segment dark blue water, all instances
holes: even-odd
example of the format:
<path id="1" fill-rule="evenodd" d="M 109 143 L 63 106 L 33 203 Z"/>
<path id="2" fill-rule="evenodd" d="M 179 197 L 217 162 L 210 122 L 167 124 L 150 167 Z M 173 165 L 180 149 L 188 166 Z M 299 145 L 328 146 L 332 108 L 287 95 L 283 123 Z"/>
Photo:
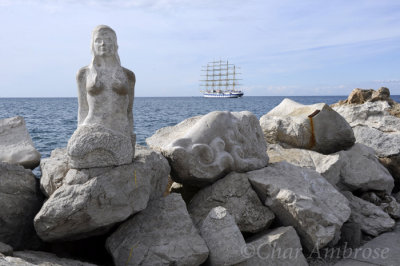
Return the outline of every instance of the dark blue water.
<path id="1" fill-rule="evenodd" d="M 198 97 L 145 97 L 135 98 L 134 105 L 134 130 L 137 135 L 137 142 L 145 146 L 145 139 L 153 134 L 156 130 L 166 126 L 174 125 L 189 117 L 206 114 L 212 111 L 218 110 L 239 111 L 247 110 L 252 112 L 259 118 L 280 103 L 286 97 L 252 97 L 249 96 L 237 99 L 217 99 Z M 42 158 L 49 157 L 51 151 L 56 148 L 66 146 L 69 138 L 73 133 L 76 128 L 77 120 L 77 112 L 78 106 L 76 98 L 0 98 L 0 119 L 11 117 L 19 115 L 24 117 L 30 134 L 37 149 L 41 154 Z M 310 104 L 322 102 L 329 104 L 348 98 L 346 96 L 298 96 L 294 97 L 287 97 L 304 104 Z M 393 99 L 399 102 L 400 96 L 392 96 Z"/>

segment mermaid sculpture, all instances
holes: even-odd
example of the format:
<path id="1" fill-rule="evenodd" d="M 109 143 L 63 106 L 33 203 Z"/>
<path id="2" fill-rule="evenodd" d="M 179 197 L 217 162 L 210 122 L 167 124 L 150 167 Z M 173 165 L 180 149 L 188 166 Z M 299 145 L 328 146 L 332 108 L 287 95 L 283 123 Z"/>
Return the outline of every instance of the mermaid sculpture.
<path id="1" fill-rule="evenodd" d="M 67 148 L 70 166 L 77 169 L 84 168 L 115 166 L 132 163 L 135 150 L 135 135 L 133 131 L 133 116 L 132 111 L 134 94 L 135 76 L 133 72 L 122 67 L 117 51 L 118 47 L 116 34 L 114 30 L 107 26 L 101 25 L 93 29 L 91 47 L 93 58 L 91 64 L 80 69 L 77 74 L 78 92 L 78 127 L 69 141 Z"/>

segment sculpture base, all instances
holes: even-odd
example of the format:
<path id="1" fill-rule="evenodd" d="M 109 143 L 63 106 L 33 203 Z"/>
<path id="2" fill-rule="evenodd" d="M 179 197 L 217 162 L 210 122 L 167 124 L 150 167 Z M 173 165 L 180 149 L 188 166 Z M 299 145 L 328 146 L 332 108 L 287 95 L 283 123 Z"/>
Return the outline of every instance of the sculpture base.
<path id="1" fill-rule="evenodd" d="M 81 125 L 74 133 L 68 143 L 67 149 L 70 167 L 77 169 L 98 167 L 117 166 L 132 163 L 134 156 L 135 148 L 135 136 L 132 132 L 132 135 L 128 137 L 119 133 L 103 127 L 99 125 Z"/>

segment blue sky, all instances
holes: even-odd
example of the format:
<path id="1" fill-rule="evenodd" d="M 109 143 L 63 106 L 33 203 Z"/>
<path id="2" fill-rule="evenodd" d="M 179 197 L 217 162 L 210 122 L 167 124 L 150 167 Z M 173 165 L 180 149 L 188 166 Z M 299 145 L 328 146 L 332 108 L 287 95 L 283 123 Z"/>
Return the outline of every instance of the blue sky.
<path id="1" fill-rule="evenodd" d="M 200 96 L 199 84 L 201 66 L 214 59 L 227 59 L 241 68 L 245 94 L 254 96 L 265 95 L 346 95 L 355 87 L 376 89 L 382 86 L 388 87 L 393 94 L 400 95 L 400 0 L 333 0 L 329 1 L 293 0 L 229 0 L 97 0 L 41 0 L 0 0 L 0 22 L 2 26 L 0 57 L 0 97 L 76 97 L 75 75 L 78 69 L 90 63 L 90 37 L 92 29 L 99 24 L 109 25 L 117 32 L 121 64 L 135 72 L 137 79 L 135 91 L 136 96 Z"/>

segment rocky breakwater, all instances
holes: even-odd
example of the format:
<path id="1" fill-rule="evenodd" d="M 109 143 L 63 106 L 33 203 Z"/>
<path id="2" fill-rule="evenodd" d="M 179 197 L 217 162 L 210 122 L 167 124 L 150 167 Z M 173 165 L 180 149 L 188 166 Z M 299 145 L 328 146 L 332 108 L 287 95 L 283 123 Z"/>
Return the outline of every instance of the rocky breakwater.
<path id="1" fill-rule="evenodd" d="M 351 103 L 355 97 L 353 92 L 347 101 L 333 107 L 335 116 L 343 116 L 344 119 L 325 120 L 333 131 L 337 120 L 348 125 L 343 126 L 353 132 L 357 143 L 347 146 L 349 142 L 345 140 L 346 145 L 340 144 L 341 139 L 331 135 L 331 139 L 326 142 L 343 149 L 328 153 L 306 145 L 302 147 L 293 143 L 293 138 L 302 139 L 308 129 L 308 135 L 312 135 L 310 126 L 306 119 L 299 120 L 298 115 L 303 110 L 311 111 L 322 104 L 302 106 L 286 99 L 282 102 L 291 111 L 276 123 L 275 109 L 260 119 L 266 139 L 273 144 L 269 145 L 268 150 L 271 165 L 261 171 L 275 171 L 277 177 L 275 181 L 257 176 L 248 178 L 259 195 L 264 195 L 265 200 L 277 217 L 285 223 L 291 217 L 282 213 L 287 210 L 277 205 L 282 202 L 269 195 L 281 195 L 285 198 L 291 198 L 284 203 L 292 202 L 289 214 L 293 215 L 293 209 L 296 205 L 305 206 L 311 206 L 302 202 L 313 197 L 301 195 L 300 185 L 295 185 L 295 177 L 298 173 L 308 187 L 304 191 L 310 192 L 317 191 L 317 197 L 320 201 L 329 193 L 329 186 L 325 185 L 316 190 L 318 182 L 308 179 L 309 174 L 299 174 L 303 171 L 315 171 L 332 185 L 330 189 L 344 196 L 347 200 L 333 200 L 335 196 L 328 196 L 327 202 L 334 203 L 336 208 L 345 202 L 347 211 L 342 211 L 335 219 L 340 217 L 345 226 L 337 226 L 336 233 L 340 231 L 345 242 L 351 239 L 353 246 L 359 246 L 361 242 L 393 229 L 398 215 L 400 205 L 391 194 L 399 189 L 395 185 L 395 174 L 390 167 L 386 168 L 382 163 L 385 156 L 398 154 L 397 148 L 400 120 L 389 113 L 392 102 L 386 97 L 388 93 L 385 88 L 378 91 L 369 93 L 370 99 L 359 94 L 357 98 L 367 101 L 359 104 Z M 306 235 L 307 231 L 302 232 L 298 225 L 293 224 L 307 248 L 313 239 L 307 239 Z M 286 174 L 290 176 L 286 186 L 294 188 L 281 191 L 273 188 L 284 181 Z M 284 130 L 279 130 L 286 122 L 294 120 L 303 122 Z M 321 214 L 326 215 L 330 207 L 327 205 L 321 208 Z M 290 163 L 305 170 L 294 170 Z M 317 226 L 307 226 L 306 229 L 317 229 Z M 278 167 L 285 168 L 285 171 L 273 170 Z M 298 192 L 290 197 L 289 191 Z M 361 230 L 362 234 L 356 234 L 354 230 Z M 332 223 L 334 216 L 330 215 L 329 219 Z M 260 170 L 252 172 L 259 174 Z M 341 217 L 345 212 L 347 217 Z M 328 232 L 326 227 L 323 232 Z M 318 217 L 316 214 L 310 217 Z M 308 218 L 308 222 L 313 220 Z"/>
<path id="2" fill-rule="evenodd" d="M 400 189 L 400 117 L 397 111 L 400 105 L 390 98 L 390 91 L 386 88 L 380 88 L 378 91 L 357 89 L 353 90 L 346 100 L 333 105 L 333 108 L 346 119 L 353 129 L 357 142 L 361 143 L 374 149 L 381 162 L 385 165 L 396 180 L 397 187 L 396 192 Z"/>
<path id="3" fill-rule="evenodd" d="M 197 186 L 197 190 L 191 190 L 192 194 L 188 199 L 188 209 L 194 223 L 207 244 L 210 252 L 207 262 L 211 265 L 231 265 L 239 263 L 243 265 L 280 265 L 287 263 L 307 265 L 301 248 L 309 251 L 335 244 L 339 241 L 343 224 L 348 221 L 351 215 L 350 203 L 335 185 L 331 183 L 315 169 L 307 169 L 285 162 L 268 164 L 267 147 L 260 123 L 256 123 L 252 114 L 248 112 L 235 113 L 223 112 L 213 112 L 203 116 L 190 118 L 175 126 L 160 129 L 151 137 L 147 139 L 148 145 L 162 153 L 169 161 L 172 169 L 171 176 L 174 181 L 181 183 L 179 191 L 185 192 L 185 187 Z M 333 129 L 335 124 L 340 122 L 346 137 L 344 146 L 336 134 L 328 134 L 324 136 L 331 147 L 351 147 L 354 143 L 354 136 L 351 128 L 341 116 L 324 105 L 319 105 L 334 113 L 332 121 L 326 121 Z M 268 242 L 270 246 L 274 242 L 277 248 L 299 250 L 298 254 L 283 262 L 281 257 L 267 259 L 256 254 L 255 249 Z M 230 164 L 236 161 L 261 162 L 250 168 L 245 164 Z M 384 187 L 391 191 L 393 184 L 389 181 Z M 272 248 L 263 250 L 264 254 L 272 252 Z M 240 158 L 233 152 L 240 150 Z M 249 147 L 258 147 L 250 152 Z M 340 176 L 333 178 L 340 180 Z M 272 235 L 277 238 L 271 240 Z M 223 254 L 236 254 L 230 256 Z"/>

